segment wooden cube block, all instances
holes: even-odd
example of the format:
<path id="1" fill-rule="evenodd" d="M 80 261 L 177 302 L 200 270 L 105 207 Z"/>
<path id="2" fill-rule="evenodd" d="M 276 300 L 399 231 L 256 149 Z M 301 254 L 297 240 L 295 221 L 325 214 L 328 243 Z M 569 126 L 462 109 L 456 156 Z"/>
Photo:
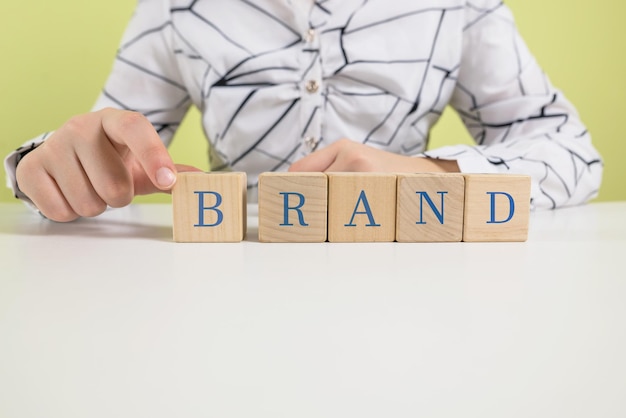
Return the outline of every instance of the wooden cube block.
<path id="1" fill-rule="evenodd" d="M 176 183 L 172 191 L 173 213 L 173 239 L 177 242 L 240 242 L 245 236 L 247 224 L 246 174 L 242 172 L 221 172 L 207 173 L 191 172 L 178 174 Z"/>
<path id="2" fill-rule="evenodd" d="M 471 174 L 465 176 L 465 208 L 463 241 L 472 242 L 527 241 L 530 212 L 530 195 L 531 181 L 530 176 L 520 175 Z"/>
<path id="3" fill-rule="evenodd" d="M 461 242 L 463 233 L 463 224 L 465 184 L 464 178 L 462 174 L 424 173 L 422 174 L 398 174 L 397 191 L 396 241 L 401 242 Z"/>
<path id="4" fill-rule="evenodd" d="M 326 174 L 322 173 L 288 173 L 266 172 L 259 176 L 258 200 L 259 220 L 259 242 L 325 242 L 327 237 L 328 181 Z"/>
<path id="5" fill-rule="evenodd" d="M 395 240 L 396 190 L 396 175 L 384 173 L 329 173 L 328 232 L 328 242 L 391 242 Z"/>

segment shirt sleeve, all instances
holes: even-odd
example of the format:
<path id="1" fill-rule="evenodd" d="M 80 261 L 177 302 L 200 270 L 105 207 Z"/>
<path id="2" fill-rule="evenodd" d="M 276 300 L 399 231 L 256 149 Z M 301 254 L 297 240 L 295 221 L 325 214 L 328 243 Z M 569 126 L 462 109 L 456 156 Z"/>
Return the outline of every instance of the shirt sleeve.
<path id="1" fill-rule="evenodd" d="M 456 159 L 462 172 L 471 173 L 509 173 L 526 174 L 532 177 L 531 199 L 533 208 L 553 208 L 581 204 L 597 196 L 601 181 L 603 166 L 602 158 L 592 144 L 591 137 L 572 104 L 551 83 L 529 51 L 516 28 L 511 11 L 499 1 L 477 0 L 468 2 L 464 33 L 463 54 L 456 88 L 450 103 L 458 113 L 476 142 L 477 146 L 461 145 L 450 146 L 426 152 L 425 155 L 433 158 Z"/>
<path id="2" fill-rule="evenodd" d="M 191 100 L 180 73 L 172 44 L 172 30 L 169 1 L 163 0 L 144 0 L 138 2 L 133 15 L 123 35 L 111 72 L 101 93 L 93 106 L 93 111 L 108 107 L 136 111 L 141 113 L 149 119 L 165 144 L 169 145 L 175 133 L 191 104 Z M 44 141 L 51 133 L 46 133 L 28 141 L 5 158 L 4 163 L 7 187 L 11 189 L 16 197 L 33 206 L 29 199 L 20 191 L 15 178 L 16 167 L 21 158 Z"/>
<path id="3" fill-rule="evenodd" d="M 111 107 L 140 112 L 149 119 L 167 146 L 170 142 L 191 104 L 191 99 L 180 71 L 173 41 L 173 33 L 169 0 L 144 0 L 138 2 L 136 9 L 123 36 L 112 70 L 103 89 L 92 110 L 97 110 L 107 107 Z"/>
<path id="4" fill-rule="evenodd" d="M 21 192 L 17 184 L 16 175 L 15 173 L 17 165 L 22 158 L 41 144 L 50 134 L 46 133 L 32 139 L 21 146 L 7 156 L 4 161 L 4 165 L 6 176 L 6 186 L 13 191 L 15 198 L 20 199 L 32 209 L 37 210 L 33 203 L 25 194 Z"/>

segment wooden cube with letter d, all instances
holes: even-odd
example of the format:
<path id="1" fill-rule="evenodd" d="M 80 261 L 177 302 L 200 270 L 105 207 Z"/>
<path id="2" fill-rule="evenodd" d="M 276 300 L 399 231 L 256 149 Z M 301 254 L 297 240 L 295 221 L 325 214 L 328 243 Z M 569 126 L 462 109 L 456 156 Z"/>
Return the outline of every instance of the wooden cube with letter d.
<path id="1" fill-rule="evenodd" d="M 465 179 L 465 208 L 463 241 L 470 242 L 526 241 L 528 236 L 530 209 L 531 177 L 524 175 L 496 174 L 466 174 Z"/>

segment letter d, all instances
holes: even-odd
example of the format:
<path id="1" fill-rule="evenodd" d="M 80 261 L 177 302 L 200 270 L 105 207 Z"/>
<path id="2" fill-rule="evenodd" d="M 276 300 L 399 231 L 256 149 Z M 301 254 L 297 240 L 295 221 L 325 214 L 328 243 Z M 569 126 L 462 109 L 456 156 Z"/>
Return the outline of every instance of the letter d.
<path id="1" fill-rule="evenodd" d="M 486 192 L 486 194 L 490 195 L 490 219 L 486 224 L 500 224 L 508 222 L 513 218 L 515 211 L 515 203 L 513 198 L 510 194 L 503 192 Z M 496 195 L 502 195 L 508 197 L 509 207 L 509 214 L 507 218 L 503 220 L 496 220 L 495 216 L 496 202 Z"/>

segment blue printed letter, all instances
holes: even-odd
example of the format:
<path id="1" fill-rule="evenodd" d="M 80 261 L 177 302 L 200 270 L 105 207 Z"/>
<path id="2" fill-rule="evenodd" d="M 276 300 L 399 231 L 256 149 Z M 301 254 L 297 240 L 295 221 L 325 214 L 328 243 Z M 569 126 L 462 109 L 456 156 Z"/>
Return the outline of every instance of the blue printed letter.
<path id="1" fill-rule="evenodd" d="M 345 226 L 355 227 L 357 225 L 353 223 L 356 214 L 366 214 L 369 220 L 369 224 L 364 225 L 367 226 L 373 226 L 377 227 L 382 225 L 376 223 L 372 213 L 366 196 L 364 190 L 361 190 L 356 206 L 349 223 L 344 225 Z M 364 212 L 357 212 L 360 202 L 362 202 L 365 210 Z"/>
<path id="2" fill-rule="evenodd" d="M 491 211 L 490 216 L 490 220 L 486 223 L 491 224 L 500 224 L 505 223 L 510 221 L 514 215 L 515 209 L 515 205 L 513 197 L 509 194 L 504 192 L 487 192 L 488 195 L 490 195 L 490 209 Z M 507 218 L 503 220 L 499 220 L 499 221 L 495 219 L 495 195 L 503 195 L 507 197 L 509 201 L 509 214 Z"/>
<path id="3" fill-rule="evenodd" d="M 426 201 L 432 210 L 442 226 L 444 223 L 444 195 L 448 192 L 436 192 L 441 195 L 441 211 L 438 211 L 433 202 L 429 196 L 426 192 L 417 191 L 416 193 L 420 195 L 420 221 L 415 224 L 427 224 L 423 219 L 423 199 L 426 199 Z"/>
<path id="4" fill-rule="evenodd" d="M 281 192 L 278 194 L 283 195 L 284 201 L 284 222 L 279 226 L 293 226 L 293 224 L 289 223 L 289 216 L 288 214 L 289 210 L 294 210 L 297 212 L 300 226 L 310 226 L 306 223 L 305 223 L 303 214 L 300 208 L 304 205 L 305 201 L 305 197 L 301 193 L 293 192 Z M 293 207 L 289 207 L 289 196 L 291 195 L 297 196 L 299 198 L 299 202 L 297 206 Z"/>
<path id="5" fill-rule="evenodd" d="M 212 227 L 217 226 L 221 224 L 223 220 L 223 214 L 221 210 L 217 209 L 222 203 L 222 197 L 219 193 L 211 191 L 197 191 L 193 193 L 198 194 L 198 202 L 199 206 L 198 217 L 198 224 L 195 224 L 194 227 Z M 211 210 L 215 211 L 217 215 L 217 219 L 214 223 L 210 224 L 204 224 L 204 214 L 206 210 Z M 212 206 L 206 208 L 204 201 L 204 196 L 207 194 L 214 195 L 216 199 L 216 203 Z"/>

